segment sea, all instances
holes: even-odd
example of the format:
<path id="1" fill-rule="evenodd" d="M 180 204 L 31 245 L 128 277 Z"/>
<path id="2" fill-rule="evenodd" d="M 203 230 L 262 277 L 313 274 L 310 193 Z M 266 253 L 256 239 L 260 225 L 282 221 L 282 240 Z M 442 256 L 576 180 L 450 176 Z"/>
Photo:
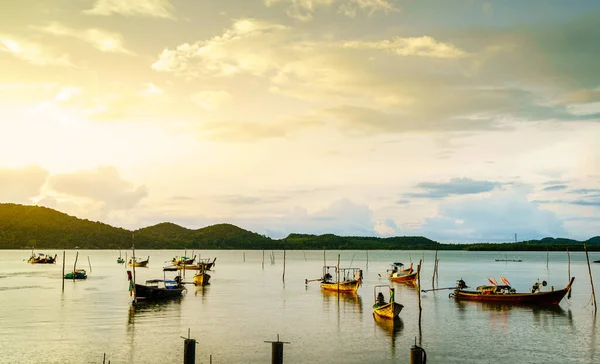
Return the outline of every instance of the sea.
<path id="1" fill-rule="evenodd" d="M 31 265 L 26 262 L 31 250 L 0 250 L 0 363 L 142 363 L 146 364 L 183 363 L 185 337 L 195 339 L 195 363 L 271 363 L 272 341 L 284 342 L 284 363 L 409 363 L 411 347 L 417 345 L 425 351 L 428 363 L 600 363 L 600 340 L 592 296 L 592 285 L 585 252 L 546 252 L 488 252 L 438 251 L 437 279 L 433 279 L 435 251 L 338 251 L 182 250 L 136 250 L 137 257 L 150 257 L 148 268 L 136 268 L 136 282 L 165 277 L 162 268 L 174 257 L 182 255 L 217 258 L 209 285 L 204 287 L 187 286 L 187 292 L 180 298 L 156 304 L 133 306 L 128 288 L 127 271 L 133 268 L 116 262 L 119 250 L 79 250 L 77 268 L 87 269 L 88 280 L 66 281 L 62 290 L 63 250 L 41 251 L 59 257 L 54 265 Z M 450 290 L 420 292 L 427 289 L 453 287 L 460 278 L 472 287 L 489 283 L 487 278 L 499 280 L 502 275 L 518 292 L 529 291 L 536 281 L 547 281 L 545 290 L 565 288 L 570 276 L 576 277 L 570 299 L 564 298 L 556 308 L 496 305 L 459 301 L 449 297 Z M 338 265 L 338 256 L 340 267 L 362 268 L 364 280 L 356 295 L 321 292 L 318 282 L 304 282 L 322 276 L 323 265 Z M 404 306 L 397 324 L 375 319 L 372 308 L 376 291 L 390 284 L 396 288 L 396 301 Z M 385 272 L 393 261 L 416 265 L 422 261 L 421 289 L 388 281 Z M 600 289 L 600 264 L 589 263 L 596 289 Z M 65 254 L 66 271 L 73 270 L 77 251 L 67 250 Z M 600 259 L 600 252 L 591 252 L 590 262 Z M 183 281 L 192 281 L 193 271 L 187 271 Z M 419 324 L 419 294 L 422 310 Z M 122 250 L 123 258 L 132 251 Z"/>

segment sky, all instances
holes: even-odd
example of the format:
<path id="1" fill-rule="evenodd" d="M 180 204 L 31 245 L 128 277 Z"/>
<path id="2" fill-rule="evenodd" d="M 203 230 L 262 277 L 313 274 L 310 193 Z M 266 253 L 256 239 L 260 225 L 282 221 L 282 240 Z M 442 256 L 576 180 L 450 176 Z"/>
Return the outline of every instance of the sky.
<path id="1" fill-rule="evenodd" d="M 133 230 L 166 221 L 192 229 L 225 222 L 278 239 L 291 233 L 334 234 L 350 236 L 423 236 L 443 242 L 505 242 L 550 236 L 587 239 L 600 233 L 600 1 L 554 0 L 126 0 L 25 0 L 0 2 L 0 202 L 46 206 L 75 216 Z"/>

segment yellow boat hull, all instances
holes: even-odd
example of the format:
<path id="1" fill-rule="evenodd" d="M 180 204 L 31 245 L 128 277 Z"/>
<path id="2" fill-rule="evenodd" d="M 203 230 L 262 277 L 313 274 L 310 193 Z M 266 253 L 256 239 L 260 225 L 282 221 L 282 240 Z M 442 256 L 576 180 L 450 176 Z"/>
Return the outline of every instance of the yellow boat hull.
<path id="1" fill-rule="evenodd" d="M 349 281 L 345 281 L 338 284 L 337 282 L 327 283 L 329 282 L 322 282 L 321 287 L 323 290 L 341 292 L 357 292 L 359 285 L 360 287 L 361 280 L 353 280 Z"/>
<path id="2" fill-rule="evenodd" d="M 394 302 L 392 303 L 388 303 L 384 305 L 380 306 L 376 305 L 373 306 L 374 314 L 380 317 L 388 319 L 396 319 L 403 308 L 403 305 Z"/>

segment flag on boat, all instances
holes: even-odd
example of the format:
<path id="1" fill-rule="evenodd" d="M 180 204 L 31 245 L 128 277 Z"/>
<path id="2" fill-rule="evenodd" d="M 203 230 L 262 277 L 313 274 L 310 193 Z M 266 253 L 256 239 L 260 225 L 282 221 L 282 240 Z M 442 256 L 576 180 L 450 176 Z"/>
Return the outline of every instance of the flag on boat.
<path id="1" fill-rule="evenodd" d="M 505 278 L 506 277 L 500 276 L 501 281 L 506 285 L 510 286 L 510 282 Z"/>
<path id="2" fill-rule="evenodd" d="M 492 278 L 491 280 L 488 276 L 487 278 L 490 283 L 490 284 L 495 285 L 497 285 L 493 282 L 495 281 L 492 281 Z"/>

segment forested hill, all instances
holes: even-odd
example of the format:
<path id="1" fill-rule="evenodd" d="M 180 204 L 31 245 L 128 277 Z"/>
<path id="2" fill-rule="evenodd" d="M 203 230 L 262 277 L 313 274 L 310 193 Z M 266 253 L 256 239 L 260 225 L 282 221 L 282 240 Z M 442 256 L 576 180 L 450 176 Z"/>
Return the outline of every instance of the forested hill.
<path id="1" fill-rule="evenodd" d="M 339 249 L 422 250 L 433 250 L 437 247 L 441 250 L 477 250 L 500 251 L 545 250 L 564 250 L 568 248 L 573 251 L 583 251 L 583 243 L 587 244 L 589 250 L 600 251 L 600 235 L 584 242 L 567 239 L 543 238 L 545 239 L 513 243 L 491 244 L 441 244 L 424 237 L 358 237 L 338 236 L 331 234 L 318 235 L 304 234 L 291 234 L 284 239 L 273 239 L 230 224 L 218 224 L 194 230 L 185 228 L 172 223 L 162 223 L 134 231 L 135 247 L 142 249 L 288 249 Z M 10 204 L 0 204 L 0 249 L 17 249 L 27 247 L 33 247 L 37 249 L 71 249 L 77 247 L 84 249 L 126 249 L 131 247 L 132 239 L 131 231 L 102 223 L 77 218 L 45 207 Z"/>

